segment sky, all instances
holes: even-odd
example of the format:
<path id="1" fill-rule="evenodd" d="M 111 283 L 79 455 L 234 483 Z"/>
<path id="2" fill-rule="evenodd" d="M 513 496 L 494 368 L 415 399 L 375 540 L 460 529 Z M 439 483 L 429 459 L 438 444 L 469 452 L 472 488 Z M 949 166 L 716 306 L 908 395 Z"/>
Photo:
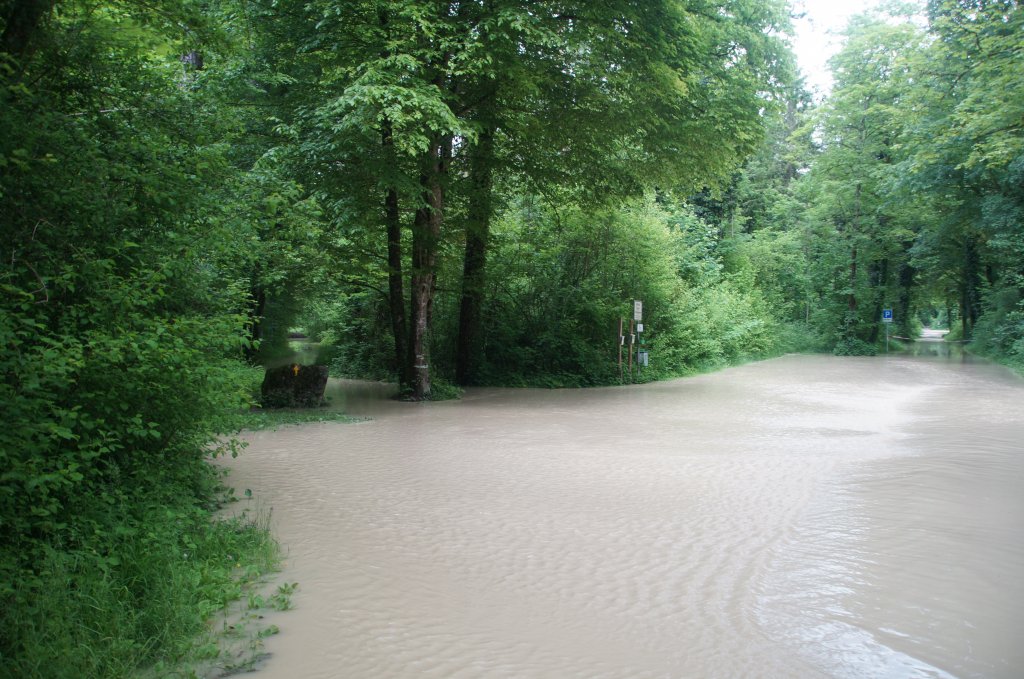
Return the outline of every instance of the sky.
<path id="1" fill-rule="evenodd" d="M 794 21 L 796 32 L 794 43 L 794 48 L 800 68 L 806 78 L 808 89 L 824 94 L 829 93 L 832 83 L 826 61 L 839 50 L 840 44 L 839 32 L 843 29 L 850 16 L 863 12 L 870 8 L 878 5 L 880 0 L 793 0 L 794 11 L 798 14 L 805 12 L 807 17 Z"/>

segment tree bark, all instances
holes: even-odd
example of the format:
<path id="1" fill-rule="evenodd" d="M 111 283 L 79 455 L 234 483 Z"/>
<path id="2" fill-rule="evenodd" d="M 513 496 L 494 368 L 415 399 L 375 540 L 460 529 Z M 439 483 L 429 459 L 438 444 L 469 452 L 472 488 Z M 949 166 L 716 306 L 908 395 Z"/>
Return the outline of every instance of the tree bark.
<path id="1" fill-rule="evenodd" d="M 5 52 L 18 59 L 29 53 L 31 39 L 43 17 L 53 8 L 56 0 L 15 0 L 4 17 L 4 29 L 0 37 L 0 52 Z"/>
<path id="2" fill-rule="evenodd" d="M 882 258 L 871 263 L 871 282 L 873 304 L 872 313 L 875 320 L 870 326 L 867 341 L 872 344 L 878 341 L 881 333 L 878 321 L 881 319 L 888 292 L 889 266 L 889 258 Z"/>
<path id="3" fill-rule="evenodd" d="M 904 256 L 900 265 L 898 273 L 898 281 L 899 289 L 896 313 L 900 332 L 909 336 L 912 331 L 911 315 L 913 289 L 916 282 L 916 270 L 909 260 L 910 254 L 914 241 L 903 242 Z"/>
<path id="4" fill-rule="evenodd" d="M 400 386 L 403 390 L 412 386 L 408 360 L 408 331 L 406 321 L 402 259 L 401 229 L 398 190 L 395 186 L 388 186 L 385 192 L 384 203 L 384 214 L 387 242 L 389 311 L 395 352 L 395 363 Z M 382 143 L 386 156 L 392 157 L 394 144 L 391 122 L 385 119 L 382 129 Z"/>
<path id="5" fill-rule="evenodd" d="M 478 379 L 482 347 L 480 341 L 481 336 L 482 310 L 486 280 L 486 264 L 490 222 L 493 209 L 492 191 L 493 185 L 493 165 L 494 143 L 493 130 L 487 129 L 481 135 L 472 159 L 470 171 L 471 192 L 468 206 L 462 292 L 456 355 L 456 382 L 461 385 L 475 384 Z"/>
<path id="6" fill-rule="evenodd" d="M 857 238 L 860 232 L 861 224 L 861 195 L 862 185 L 858 182 L 855 187 L 854 212 L 852 223 L 852 239 L 849 269 L 849 278 L 848 282 L 849 290 L 847 298 L 847 317 L 844 332 L 846 339 L 856 339 L 856 331 L 858 324 L 857 312 L 858 306 L 856 291 L 858 260 Z"/>
<path id="7" fill-rule="evenodd" d="M 260 285 L 254 285 L 251 289 L 250 294 L 251 298 L 249 334 L 250 343 L 243 349 L 246 360 L 254 361 L 259 353 L 259 345 L 264 337 L 263 321 L 266 311 L 267 299 L 266 290 Z"/>
<path id="8" fill-rule="evenodd" d="M 856 319 L 857 308 L 856 285 L 858 261 L 857 262 L 858 252 L 857 246 L 853 246 L 851 249 L 849 269 L 849 290 L 847 300 L 848 312 L 852 318 Z"/>
<path id="9" fill-rule="evenodd" d="M 413 228 L 410 306 L 409 373 L 411 380 L 411 397 L 417 400 L 425 400 L 431 396 L 430 345 L 429 333 L 431 322 L 433 298 L 436 284 L 436 261 L 443 220 L 444 198 L 443 182 L 451 147 L 451 139 L 446 136 L 432 145 L 430 160 L 420 178 L 423 205 L 416 211 Z"/>
<path id="10" fill-rule="evenodd" d="M 979 291 L 981 287 L 981 276 L 980 255 L 978 251 L 978 245 L 975 234 L 967 233 L 964 240 L 964 252 L 960 307 L 963 339 L 970 339 L 973 333 L 973 328 L 981 312 L 981 297 Z"/>

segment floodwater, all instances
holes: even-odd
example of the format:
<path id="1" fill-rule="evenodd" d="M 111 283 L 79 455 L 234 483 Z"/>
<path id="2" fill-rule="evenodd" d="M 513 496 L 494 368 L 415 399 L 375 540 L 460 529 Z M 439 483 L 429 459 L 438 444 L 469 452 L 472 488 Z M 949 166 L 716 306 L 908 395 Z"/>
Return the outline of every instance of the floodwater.
<path id="1" fill-rule="evenodd" d="M 231 466 L 233 483 L 273 509 L 273 526 L 289 553 L 283 580 L 299 582 L 292 610 L 274 615 L 282 633 L 265 641 L 270 656 L 257 675 L 262 679 L 479 679 L 812 678 L 1022 677 L 1024 668 L 1024 381 L 989 363 L 946 354 L 852 358 L 789 356 L 692 378 L 633 387 L 584 390 L 469 390 L 462 401 L 428 404 L 388 402 L 384 384 L 332 384 L 335 405 L 372 419 L 357 424 L 325 423 L 250 434 L 251 445 Z"/>

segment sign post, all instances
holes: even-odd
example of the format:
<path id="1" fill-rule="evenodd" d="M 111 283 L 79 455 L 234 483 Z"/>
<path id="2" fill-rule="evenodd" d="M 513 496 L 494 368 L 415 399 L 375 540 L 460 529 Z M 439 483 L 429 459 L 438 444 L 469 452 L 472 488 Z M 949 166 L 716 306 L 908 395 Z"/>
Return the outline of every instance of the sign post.
<path id="1" fill-rule="evenodd" d="M 642 349 L 643 340 L 640 336 L 643 331 L 643 305 L 642 300 L 633 300 L 633 320 L 636 324 L 636 355 L 637 369 L 639 374 L 641 366 L 646 366 L 646 351 Z M 632 350 L 631 352 L 631 361 L 632 359 Z M 632 371 L 631 373 L 631 382 L 632 380 Z"/>
<path id="2" fill-rule="evenodd" d="M 643 318 L 643 304 L 641 300 L 633 300 L 633 314 L 629 321 L 627 329 L 623 316 L 619 318 L 618 333 L 618 343 L 619 347 L 618 360 L 620 376 L 620 382 L 624 383 L 624 368 L 629 373 L 629 383 L 634 383 L 634 360 L 636 363 L 638 376 L 641 367 L 647 367 L 649 359 L 643 336 L 644 329 Z M 627 350 L 627 361 L 625 367 L 623 363 L 623 348 Z"/>
<path id="3" fill-rule="evenodd" d="M 886 353 L 889 353 L 889 342 L 890 328 L 893 321 L 893 312 L 891 308 L 884 308 L 882 314 L 882 321 L 885 325 L 886 331 Z"/>
<path id="4" fill-rule="evenodd" d="M 620 373 L 620 384 L 623 380 L 623 369 L 622 350 L 624 345 L 625 339 L 623 332 L 624 326 L 624 321 L 622 317 L 619 318 L 618 335 L 619 340 L 618 345 L 618 365 Z"/>

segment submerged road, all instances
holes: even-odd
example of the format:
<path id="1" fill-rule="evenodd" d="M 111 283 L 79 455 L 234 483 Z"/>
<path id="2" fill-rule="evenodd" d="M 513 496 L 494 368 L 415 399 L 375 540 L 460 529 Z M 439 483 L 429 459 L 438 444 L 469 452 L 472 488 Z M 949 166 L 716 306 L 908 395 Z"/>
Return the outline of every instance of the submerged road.
<path id="1" fill-rule="evenodd" d="M 1024 381 L 989 363 L 950 358 L 927 347 L 923 355 L 868 358 L 789 356 L 688 379 L 631 387 L 584 390 L 469 390 L 460 402 L 409 405 L 385 400 L 382 385 L 337 384 L 332 386 L 335 406 L 373 419 L 357 424 L 327 423 L 249 434 L 250 447 L 231 466 L 230 482 L 273 509 L 273 527 L 288 553 L 284 580 L 300 582 L 291 610 L 273 617 L 282 633 L 265 641 L 270 657 L 257 676 L 263 679 L 492 679 L 598 679 L 784 677 L 1021 677 L 1024 662 Z"/>

